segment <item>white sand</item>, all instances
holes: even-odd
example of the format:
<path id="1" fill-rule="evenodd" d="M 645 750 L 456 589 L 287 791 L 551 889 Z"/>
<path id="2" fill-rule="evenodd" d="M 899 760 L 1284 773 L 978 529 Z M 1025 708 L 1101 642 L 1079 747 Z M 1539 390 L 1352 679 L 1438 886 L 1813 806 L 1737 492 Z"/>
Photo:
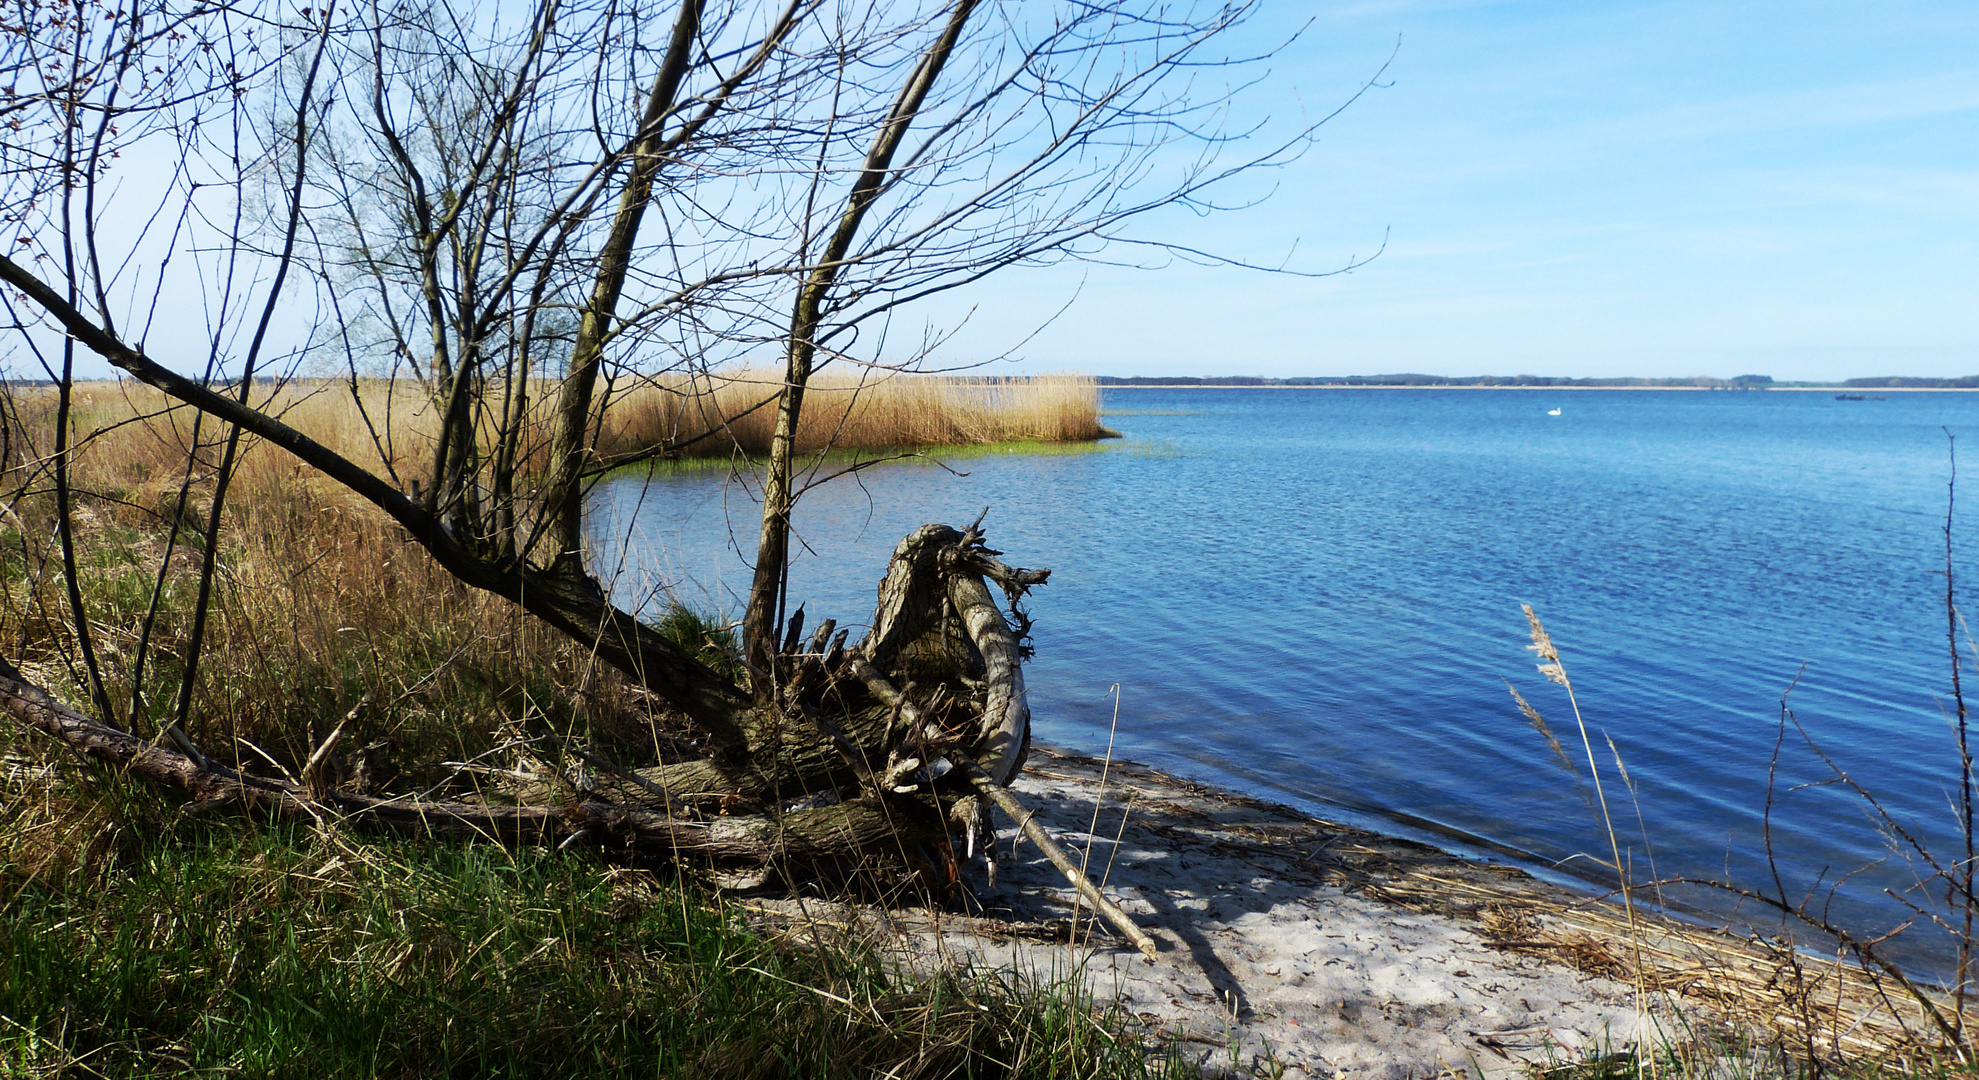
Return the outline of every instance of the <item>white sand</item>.
<path id="1" fill-rule="evenodd" d="M 1539 941 L 1539 913 L 1580 900 L 1511 870 L 1463 861 L 1426 847 L 1312 819 L 1293 810 L 1203 788 L 1142 767 L 1114 764 L 1096 833 L 1090 836 L 1101 763 L 1040 748 L 1014 790 L 1067 849 L 1090 853 L 1092 875 L 1163 947 L 1153 963 L 1082 914 L 1077 948 L 1068 941 L 1075 892 L 1030 843 L 1010 852 L 1017 830 L 1000 821 L 998 888 L 975 888 L 987 917 L 943 916 L 921 911 L 863 912 L 806 901 L 769 901 L 757 909 L 785 924 L 858 924 L 909 963 L 970 962 L 1051 980 L 1077 972 L 1090 992 L 1121 1007 L 1207 1065 L 1244 1073 L 1278 1063 L 1287 1077 L 1517 1076 L 1533 1065 L 1620 1050 L 1672 1022 L 1662 1004 L 1643 1015 L 1629 986 L 1556 962 L 1562 955 L 1596 969 L 1610 966 L 1598 942 Z"/>

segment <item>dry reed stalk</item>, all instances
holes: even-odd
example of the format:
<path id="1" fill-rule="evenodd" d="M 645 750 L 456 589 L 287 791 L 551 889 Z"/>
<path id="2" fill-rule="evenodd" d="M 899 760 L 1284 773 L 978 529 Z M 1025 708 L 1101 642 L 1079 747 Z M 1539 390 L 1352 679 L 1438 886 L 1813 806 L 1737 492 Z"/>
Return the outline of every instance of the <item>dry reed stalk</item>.
<path id="1" fill-rule="evenodd" d="M 1612 868 L 1617 875 L 1632 946 L 1639 951 L 1640 945 L 1632 887 L 1626 865 L 1622 857 L 1592 744 L 1574 689 L 1557 648 L 1531 606 L 1521 604 L 1522 610 L 1528 622 L 1532 645 L 1527 647 L 1542 661 L 1536 666 L 1543 676 L 1566 690 L 1587 758 L 1604 831 L 1611 846 Z M 1539 731 L 1547 737 L 1556 754 L 1565 759 L 1558 742 L 1537 711 L 1514 690 L 1513 695 L 1522 711 Z M 1637 984 L 1639 1007 L 1646 1009 L 1646 987 L 1638 977 Z M 1634 967 L 1638 973 L 1643 969 L 1639 956 Z"/>
<path id="2" fill-rule="evenodd" d="M 810 380 L 797 439 L 798 452 L 813 454 L 829 447 L 871 450 L 1021 441 L 1058 442 L 1089 441 L 1109 435 L 1098 419 L 1098 383 L 1089 376 L 979 377 L 894 375 L 883 378 L 819 375 Z M 782 384 L 774 373 L 746 371 L 651 380 L 617 396 L 605 409 L 599 450 L 607 458 L 639 453 L 659 445 L 685 445 L 688 457 L 767 454 L 775 419 L 772 403 Z"/>
<path id="3" fill-rule="evenodd" d="M 1099 421 L 1099 384 L 1090 376 L 1067 374 L 1013 377 L 911 375 L 837 376 L 815 375 L 807 390 L 806 411 L 798 435 L 798 451 L 812 454 L 831 447 L 865 451 L 1021 441 L 1054 442 L 1090 441 L 1112 435 Z M 605 460 L 676 446 L 679 457 L 756 456 L 767 452 L 780 382 L 774 373 L 746 370 L 646 377 L 613 395 L 600 410 L 597 452 Z M 438 428 L 435 408 L 423 389 L 411 382 L 296 380 L 271 385 L 255 402 L 321 443 L 367 467 L 414 476 L 427 467 Z M 102 453 L 153 473 L 177 468 L 189 448 L 190 414 L 150 388 L 126 380 L 78 384 L 75 393 L 76 429 Z M 532 407 L 522 444 L 525 472 L 547 453 L 552 383 L 531 386 Z M 45 390 L 18 392 L 24 424 L 39 424 Z M 483 435 L 491 446 L 496 436 L 491 426 Z"/>

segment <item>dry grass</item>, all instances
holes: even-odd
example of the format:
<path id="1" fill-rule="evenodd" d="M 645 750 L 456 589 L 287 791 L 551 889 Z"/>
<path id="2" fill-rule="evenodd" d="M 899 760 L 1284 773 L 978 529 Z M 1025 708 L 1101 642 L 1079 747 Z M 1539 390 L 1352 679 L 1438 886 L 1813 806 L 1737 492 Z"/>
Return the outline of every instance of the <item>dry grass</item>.
<path id="1" fill-rule="evenodd" d="M 190 734 L 205 751 L 226 763 L 266 769 L 268 757 L 292 769 L 327 730 L 364 696 L 377 702 L 346 746 L 378 745 L 377 757 L 405 766 L 404 784 L 415 788 L 442 778 L 442 761 L 469 761 L 489 754 L 519 730 L 590 732 L 608 746 L 630 740 L 644 709 L 629 686 L 560 635 L 520 615 L 507 601 L 461 586 L 377 511 L 273 447 L 247 444 L 230 490 L 219 538 L 216 586 L 190 714 Z M 150 736 L 171 712 L 184 666 L 223 429 L 203 423 L 192 484 L 184 485 L 194 419 L 141 388 L 105 383 L 77 387 L 73 476 L 79 584 L 117 721 Z M 68 610 L 46 457 L 52 446 L 53 393 L 15 390 L 0 526 L 0 639 L 9 656 L 52 691 L 83 703 L 80 657 Z M 283 404 L 292 423 L 374 468 L 380 457 L 347 395 L 288 390 Z M 418 414 L 409 412 L 395 444 L 402 465 L 419 461 Z M 156 616 L 146 649 L 143 692 L 133 704 L 132 676 L 143 628 L 155 601 Z M 635 742 L 622 748 L 634 761 L 656 752 Z M 483 762 L 509 765 L 516 755 L 506 751 Z"/>
<path id="2" fill-rule="evenodd" d="M 291 765 L 360 697 L 380 702 L 357 735 L 427 761 L 468 760 L 487 753 L 518 729 L 584 731 L 609 744 L 636 729 L 632 691 L 575 646 L 520 615 L 507 602 L 460 587 L 371 507 L 277 449 L 248 440 L 231 484 L 220 541 L 219 581 L 192 712 L 194 739 L 225 761 L 262 765 L 262 754 Z M 126 723 L 148 732 L 171 710 L 197 586 L 201 543 L 225 430 L 133 382 L 99 382 L 75 387 L 72 420 L 80 581 L 113 704 L 130 709 L 132 662 L 156 593 L 158 620 L 146 650 L 146 689 Z M 897 376 L 865 385 L 821 376 L 808 397 L 800 450 L 836 444 L 861 449 L 1004 441 L 1090 439 L 1100 434 L 1095 380 L 1077 375 L 995 380 Z M 48 389 L 13 387 L 8 393 L 0 555 L 0 641 L 58 693 L 79 689 L 79 662 L 56 545 L 50 475 L 56 395 Z M 649 381 L 610 397 L 600 417 L 602 454 L 636 454 L 666 443 L 700 455 L 754 454 L 767 446 L 775 406 L 755 407 L 777 390 L 774 381 L 745 371 L 718 377 Z M 435 428 L 433 405 L 411 384 L 298 382 L 255 390 L 257 404 L 357 463 L 410 480 L 429 472 Z M 540 456 L 547 440 L 548 386 L 535 387 L 524 454 Z M 637 761 L 658 752 L 649 745 L 619 748 Z M 200 463 L 184 486 L 189 455 Z"/>
<path id="3" fill-rule="evenodd" d="M 796 449 L 808 453 L 831 447 L 865 450 L 982 444 L 1015 441 L 1060 442 L 1092 441 L 1112 434 L 1098 422 L 1099 388 L 1095 379 L 1077 374 L 1010 378 L 817 376 L 808 386 Z M 764 455 L 768 450 L 775 423 L 774 398 L 780 387 L 778 376 L 767 372 L 742 371 L 709 377 L 675 379 L 644 384 L 618 397 L 606 410 L 599 450 L 614 457 L 662 445 L 681 445 L 689 456 Z"/>

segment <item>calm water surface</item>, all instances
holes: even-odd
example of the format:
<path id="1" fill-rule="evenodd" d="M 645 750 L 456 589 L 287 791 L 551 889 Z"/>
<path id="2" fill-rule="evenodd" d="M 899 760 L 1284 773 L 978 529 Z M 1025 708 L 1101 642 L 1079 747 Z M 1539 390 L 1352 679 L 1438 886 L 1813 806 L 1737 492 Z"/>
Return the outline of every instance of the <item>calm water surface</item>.
<path id="1" fill-rule="evenodd" d="M 805 547 L 793 563 L 792 603 L 856 626 L 870 617 L 875 584 L 898 537 L 929 520 L 965 525 L 987 507 L 989 540 L 1014 564 L 1054 570 L 1032 605 L 1038 654 L 1028 673 L 1038 737 L 1094 751 L 1105 748 L 1119 683 L 1119 752 L 1183 773 L 1566 875 L 1599 876 L 1581 853 L 1606 852 L 1582 785 L 1587 767 L 1564 693 L 1535 674 L 1519 604 L 1533 604 L 1562 648 L 1632 852 L 1641 869 L 1769 885 L 1761 822 L 1783 695 L 1821 745 L 1899 817 L 1950 849 L 1956 797 L 1942 577 L 1948 468 L 1945 430 L 1979 435 L 1979 394 L 1912 393 L 1847 403 L 1829 393 L 1227 390 L 1107 390 L 1103 404 L 1125 437 L 1095 452 L 960 460 L 961 476 L 927 465 L 886 466 L 809 492 L 795 516 Z M 616 575 L 620 600 L 647 605 L 669 592 L 694 606 L 739 611 L 757 524 L 749 489 L 720 475 L 606 484 L 591 507 L 598 570 Z M 1866 929 L 1893 926 L 1906 913 L 1881 891 L 1914 880 L 1858 805 L 1836 786 L 1804 787 L 1827 773 L 1795 736 L 1781 758 L 1772 845 L 1793 895 L 1882 861 L 1841 886 L 1834 913 Z M 1507 678 L 1549 718 L 1580 766 L 1571 776 L 1515 710 Z M 1604 736 L 1613 738 L 1636 789 L 1642 823 L 1614 775 Z M 1959 558 L 1979 582 L 1960 529 Z"/>

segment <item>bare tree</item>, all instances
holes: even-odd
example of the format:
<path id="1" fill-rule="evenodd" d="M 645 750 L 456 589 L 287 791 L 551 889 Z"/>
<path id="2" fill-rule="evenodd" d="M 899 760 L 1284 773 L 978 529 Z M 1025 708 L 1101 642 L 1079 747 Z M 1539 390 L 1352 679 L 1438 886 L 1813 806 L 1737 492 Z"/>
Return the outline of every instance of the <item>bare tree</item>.
<path id="1" fill-rule="evenodd" d="M 377 509 L 460 582 L 507 598 L 677 708 L 700 736 L 706 755 L 633 772 L 608 763 L 573 809 L 420 806 L 416 818 L 482 828 L 606 831 L 764 864 L 975 833 L 978 798 L 1011 780 L 1028 741 L 1020 597 L 1047 574 L 1004 566 L 977 528 L 923 527 L 895 550 L 869 635 L 855 645 L 827 619 L 809 638 L 783 610 L 791 513 L 802 478 L 795 437 L 813 374 L 832 364 L 897 371 L 920 359 L 886 355 L 879 327 L 910 305 L 1006 269 L 1164 246 L 1129 229 L 1166 207 L 1208 208 L 1235 177 L 1296 159 L 1317 124 L 1275 137 L 1225 127 L 1231 99 L 1264 59 L 1219 52 L 1254 5 L 924 3 L 538 1 L 528 9 L 456 7 L 443 0 L 330 9 L 76 0 L 24 8 L 23 30 L 6 38 L 0 219 L 19 234 L 0 261 L 18 353 L 35 356 L 67 409 L 79 347 L 191 411 L 180 511 L 195 484 L 212 484 L 203 527 L 200 611 L 209 603 L 227 488 L 243 438 L 272 444 Z M 775 350 L 783 378 L 751 406 L 776 411 L 737 680 L 725 676 L 612 601 L 583 560 L 587 487 L 626 459 L 600 443 L 613 396 L 665 373 L 717 371 Z M 200 794 L 401 819 L 404 805 L 222 768 L 198 750 L 190 708 L 202 632 L 194 625 L 164 751 L 139 739 L 144 649 L 130 663 L 133 706 L 121 713 L 105 687 L 71 541 L 65 413 L 44 461 L 55 486 L 78 676 L 94 718 L 10 680 L 13 714 L 97 753 L 133 761 Z M 369 454 L 342 453 L 286 421 L 264 376 L 331 372 L 369 432 Z M 193 304 L 205 310 L 204 350 L 187 349 Z M 699 807 L 750 808 L 709 829 Z M 419 433 L 405 423 L 403 387 L 422 404 Z"/>

